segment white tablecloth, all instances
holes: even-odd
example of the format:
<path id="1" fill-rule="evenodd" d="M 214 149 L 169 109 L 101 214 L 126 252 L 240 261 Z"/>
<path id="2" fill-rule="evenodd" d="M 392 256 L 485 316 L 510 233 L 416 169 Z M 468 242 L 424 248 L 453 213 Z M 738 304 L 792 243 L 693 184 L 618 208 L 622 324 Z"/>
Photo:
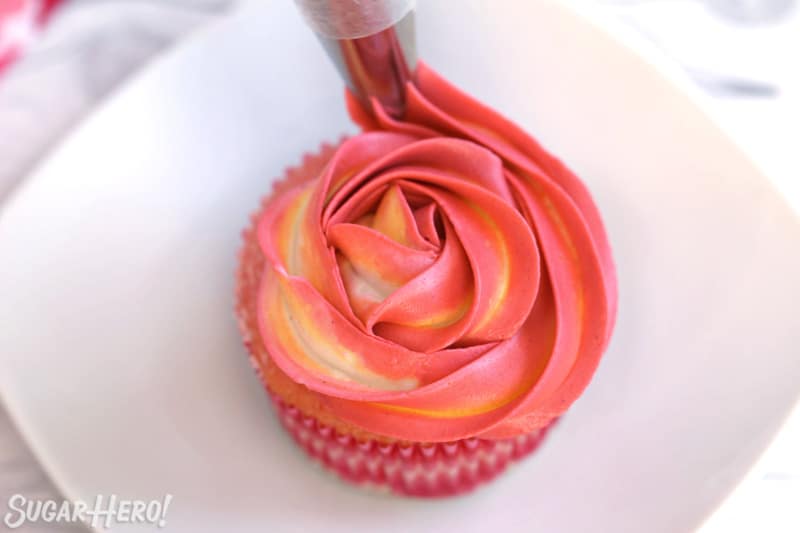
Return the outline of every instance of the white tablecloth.
<path id="1" fill-rule="evenodd" d="M 99 100 L 145 62 L 189 32 L 218 16 L 231 0 L 72 0 L 56 15 L 47 31 L 19 64 L 0 80 L 0 201 Z M 747 77 L 776 84 L 781 92 L 777 99 L 733 98 L 720 90 L 710 109 L 785 192 L 800 214 L 800 151 L 796 150 L 800 133 L 800 87 L 796 60 L 800 52 L 800 14 L 777 27 L 754 30 L 733 29 L 713 20 L 692 3 L 678 0 L 665 2 L 616 2 L 611 10 L 659 42 L 667 52 L 694 69 L 711 69 L 715 75 Z M 717 533 L 761 531 L 769 533 L 800 532 L 800 453 L 800 408 L 796 410 L 774 443 L 732 495 L 704 526 L 703 533 Z M 57 492 L 14 429 L 7 415 L 0 407 L 0 515 L 5 514 L 5 503 L 14 492 L 33 498 L 60 498 Z M 76 527 L 32 524 L 17 531 L 76 531 Z"/>

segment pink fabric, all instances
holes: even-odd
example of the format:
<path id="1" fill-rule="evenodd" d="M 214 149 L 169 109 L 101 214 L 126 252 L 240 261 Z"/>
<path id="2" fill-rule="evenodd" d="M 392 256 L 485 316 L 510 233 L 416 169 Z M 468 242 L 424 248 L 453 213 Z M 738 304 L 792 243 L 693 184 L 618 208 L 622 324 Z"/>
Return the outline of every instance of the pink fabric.
<path id="1" fill-rule="evenodd" d="M 52 11 L 63 0 L 0 0 L 0 75 L 15 59 L 20 56 L 33 37 L 45 22 Z"/>

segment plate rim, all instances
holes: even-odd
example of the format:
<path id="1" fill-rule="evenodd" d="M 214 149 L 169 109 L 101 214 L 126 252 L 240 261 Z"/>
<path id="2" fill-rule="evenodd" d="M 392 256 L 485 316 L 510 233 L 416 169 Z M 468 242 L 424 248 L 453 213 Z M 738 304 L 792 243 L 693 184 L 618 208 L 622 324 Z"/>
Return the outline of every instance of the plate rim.
<path id="1" fill-rule="evenodd" d="M 636 56 L 673 89 L 687 99 L 714 132 L 736 149 L 789 212 L 794 214 L 795 222 L 800 222 L 800 213 L 743 143 L 725 129 L 710 108 L 711 98 L 703 93 L 680 67 L 654 45 L 601 7 L 582 0 L 534 0 L 565 11 L 603 33 L 606 37 Z M 17 202 L 27 188 L 37 181 L 71 149 L 71 145 L 93 126 L 96 120 L 145 80 L 176 62 L 190 49 L 222 32 L 255 5 L 259 0 L 242 0 L 216 18 L 205 22 L 165 50 L 157 53 L 142 66 L 115 87 L 71 127 L 70 131 L 53 144 L 25 175 L 7 191 L 0 203 L 0 226 L 4 223 L 6 210 Z M 9 393 L 7 383 L 0 376 L 0 408 L 5 408 L 12 426 L 48 479 L 65 499 L 74 500 L 76 490 L 71 490 L 55 459 L 42 452 L 39 441 L 32 437 L 29 422 L 18 416 L 19 410 L 14 407 L 15 401 Z M 776 419 L 776 425 L 769 433 L 769 439 L 732 484 L 722 491 L 715 504 L 707 508 L 703 516 L 695 525 L 700 530 L 729 498 L 736 488 L 751 475 L 752 471 L 786 423 L 793 411 L 800 408 L 800 389 L 797 389 L 793 400 Z M 91 530 L 101 531 L 99 526 Z"/>

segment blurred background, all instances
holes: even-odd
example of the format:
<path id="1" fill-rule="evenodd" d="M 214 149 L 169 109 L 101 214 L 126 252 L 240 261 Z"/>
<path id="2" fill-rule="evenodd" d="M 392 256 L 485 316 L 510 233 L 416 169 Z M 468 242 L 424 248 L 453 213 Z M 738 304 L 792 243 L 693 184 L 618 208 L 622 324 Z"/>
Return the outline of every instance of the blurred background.
<path id="1" fill-rule="evenodd" d="M 0 203 L 49 151 L 116 87 L 167 50 L 236 7 L 236 0 L 0 0 Z M 691 81 L 698 100 L 794 202 L 795 209 L 800 212 L 800 156 L 796 148 L 800 134 L 800 13 L 797 0 L 575 0 L 582 8 L 599 16 L 622 33 L 636 34 L 645 46 L 669 58 Z M 796 409 L 777 438 L 741 484 L 703 527 L 703 533 L 742 531 L 800 532 L 800 453 L 800 410 Z M 0 407 L 0 501 L 7 501 L 10 495 L 19 491 L 30 497 L 54 497 L 56 492 Z M 21 531 L 69 531 L 69 527 L 42 524 Z"/>

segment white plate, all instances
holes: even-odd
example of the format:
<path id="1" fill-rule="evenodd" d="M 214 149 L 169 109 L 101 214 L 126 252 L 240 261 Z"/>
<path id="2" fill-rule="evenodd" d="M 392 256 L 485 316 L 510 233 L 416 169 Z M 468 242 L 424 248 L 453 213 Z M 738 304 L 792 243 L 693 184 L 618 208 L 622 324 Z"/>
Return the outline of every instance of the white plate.
<path id="1" fill-rule="evenodd" d="M 308 150 L 348 129 L 337 77 L 290 3 L 258 1 L 166 59 L 124 90 L 81 128 L 5 206 L 0 224 L 0 390 L 15 420 L 48 471 L 69 497 L 93 501 L 97 493 L 149 499 L 174 494 L 167 521 L 169 531 L 459 531 L 676 532 L 694 528 L 733 486 L 766 443 L 797 396 L 800 379 L 798 300 L 800 293 L 800 230 L 795 216 L 765 178 L 664 71 L 573 11 L 553 2 L 464 3 L 460 13 L 447 13 L 452 3 L 420 2 L 419 47 L 428 62 L 462 87 L 514 117 L 572 165 L 589 184 L 606 219 L 619 269 L 621 301 L 617 332 L 593 384 L 536 455 L 491 485 L 469 496 L 435 503 L 377 496 L 351 488 L 313 467 L 280 431 L 242 349 L 232 313 L 233 274 L 240 230 L 274 177 Z"/>

